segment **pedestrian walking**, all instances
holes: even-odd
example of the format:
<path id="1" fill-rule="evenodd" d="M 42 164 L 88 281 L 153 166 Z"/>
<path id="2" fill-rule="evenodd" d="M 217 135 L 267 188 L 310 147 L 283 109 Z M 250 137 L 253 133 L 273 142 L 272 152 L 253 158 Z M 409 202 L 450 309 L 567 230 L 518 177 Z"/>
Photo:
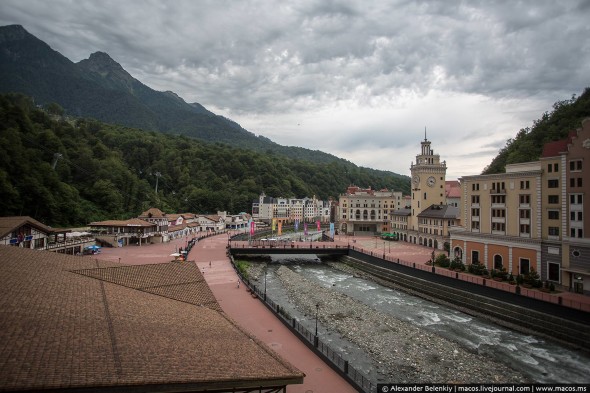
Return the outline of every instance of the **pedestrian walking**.
<path id="1" fill-rule="evenodd" d="M 211 267 L 211 260 L 209 263 L 209 267 Z"/>
<path id="2" fill-rule="evenodd" d="M 240 281 L 238 278 L 237 284 L 238 290 L 240 286 Z"/>

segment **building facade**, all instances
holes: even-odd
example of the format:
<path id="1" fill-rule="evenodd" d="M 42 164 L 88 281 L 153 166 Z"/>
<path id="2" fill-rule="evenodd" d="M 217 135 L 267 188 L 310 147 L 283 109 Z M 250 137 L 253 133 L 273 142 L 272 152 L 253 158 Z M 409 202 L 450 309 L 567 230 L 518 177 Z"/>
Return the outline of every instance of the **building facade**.
<path id="1" fill-rule="evenodd" d="M 590 293 L 590 240 L 588 235 L 590 228 L 589 220 L 585 220 L 585 212 L 590 211 L 590 181 L 587 174 L 590 160 L 590 119 L 586 119 L 579 130 L 571 132 L 566 139 L 545 144 L 539 161 L 506 166 L 506 173 L 463 177 L 461 181 L 463 194 L 462 227 L 451 230 L 451 247 L 454 255 L 461 258 L 464 263 L 482 263 L 489 269 L 505 268 L 511 274 L 526 274 L 534 269 L 542 280 L 579 293 Z"/>
<path id="2" fill-rule="evenodd" d="M 315 197 L 311 198 L 277 198 L 266 196 L 263 192 L 257 200 L 253 201 L 252 208 L 252 219 L 258 222 L 269 224 L 274 220 L 278 220 L 287 223 L 294 223 L 297 219 L 300 222 L 314 222 L 319 221 L 322 223 L 330 223 L 330 203 L 327 201 L 320 200 Z"/>
<path id="3" fill-rule="evenodd" d="M 402 201 L 402 193 L 384 189 L 379 191 L 373 190 L 371 188 L 365 189 L 355 186 L 350 186 L 345 193 L 339 196 L 338 227 L 340 232 L 348 235 L 359 234 L 376 234 L 388 232 L 390 228 L 390 214 L 401 207 Z"/>

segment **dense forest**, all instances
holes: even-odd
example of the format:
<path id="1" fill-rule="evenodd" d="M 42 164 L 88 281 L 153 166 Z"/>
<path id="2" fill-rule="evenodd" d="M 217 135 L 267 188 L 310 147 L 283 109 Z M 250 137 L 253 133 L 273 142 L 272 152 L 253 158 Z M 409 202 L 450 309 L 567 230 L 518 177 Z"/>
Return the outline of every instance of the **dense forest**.
<path id="1" fill-rule="evenodd" d="M 573 96 L 570 100 L 559 101 L 554 104 L 551 113 L 545 112 L 539 120 L 534 121 L 532 127 L 528 127 L 519 131 L 515 138 L 509 139 L 504 147 L 488 166 L 484 169 L 483 174 L 503 173 L 507 164 L 535 161 L 540 158 L 544 144 L 551 141 L 565 139 L 570 131 L 579 128 L 583 119 L 590 116 L 590 88 L 586 88 L 580 97 Z"/>
<path id="2" fill-rule="evenodd" d="M 273 152 L 259 153 L 218 143 L 209 143 L 184 136 L 175 136 L 102 123 L 95 120 L 66 118 L 61 107 L 53 103 L 42 109 L 35 106 L 30 98 L 17 94 L 0 95 L 0 209 L 3 215 L 28 215 L 52 226 L 61 227 L 85 225 L 93 221 L 134 217 L 151 206 L 167 212 L 215 213 L 218 209 L 233 213 L 250 212 L 252 202 L 262 192 L 274 197 L 301 197 L 336 198 L 352 183 L 363 187 L 386 188 L 409 193 L 409 177 L 360 167 L 343 160 L 324 163 L 293 159 Z"/>

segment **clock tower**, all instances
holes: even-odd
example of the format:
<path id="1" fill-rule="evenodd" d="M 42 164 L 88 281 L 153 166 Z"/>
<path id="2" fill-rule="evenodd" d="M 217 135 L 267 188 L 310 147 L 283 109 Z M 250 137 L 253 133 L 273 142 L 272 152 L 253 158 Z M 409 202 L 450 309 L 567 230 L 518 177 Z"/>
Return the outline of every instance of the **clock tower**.
<path id="1" fill-rule="evenodd" d="M 431 147 L 431 142 L 427 140 L 425 130 L 425 139 L 421 143 L 421 153 L 416 156 L 416 164 L 411 163 L 411 210 L 410 219 L 408 223 L 408 230 L 418 231 L 418 214 L 431 205 L 441 205 L 445 203 L 446 161 L 440 162 L 440 156 L 434 153 Z"/>

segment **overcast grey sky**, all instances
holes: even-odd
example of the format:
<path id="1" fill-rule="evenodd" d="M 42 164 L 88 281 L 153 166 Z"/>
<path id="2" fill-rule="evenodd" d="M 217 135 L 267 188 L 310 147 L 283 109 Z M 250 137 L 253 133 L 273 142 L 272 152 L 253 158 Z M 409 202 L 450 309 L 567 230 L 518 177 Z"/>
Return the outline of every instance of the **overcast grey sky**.
<path id="1" fill-rule="evenodd" d="M 265 136 L 282 145 L 294 145 L 328 152 L 363 166 L 409 175 L 409 166 L 419 152 L 425 129 L 434 149 L 448 165 L 447 179 L 480 173 L 508 140 L 552 108 L 553 103 L 579 94 L 590 85 L 590 0 L 470 1 L 328 1 L 118 0 L 0 0 L 0 25 L 18 24 L 76 63 L 97 51 L 104 51 L 140 81 L 156 90 L 172 90 L 188 102 L 199 102 L 213 112 L 229 117 L 251 132 Z"/>

